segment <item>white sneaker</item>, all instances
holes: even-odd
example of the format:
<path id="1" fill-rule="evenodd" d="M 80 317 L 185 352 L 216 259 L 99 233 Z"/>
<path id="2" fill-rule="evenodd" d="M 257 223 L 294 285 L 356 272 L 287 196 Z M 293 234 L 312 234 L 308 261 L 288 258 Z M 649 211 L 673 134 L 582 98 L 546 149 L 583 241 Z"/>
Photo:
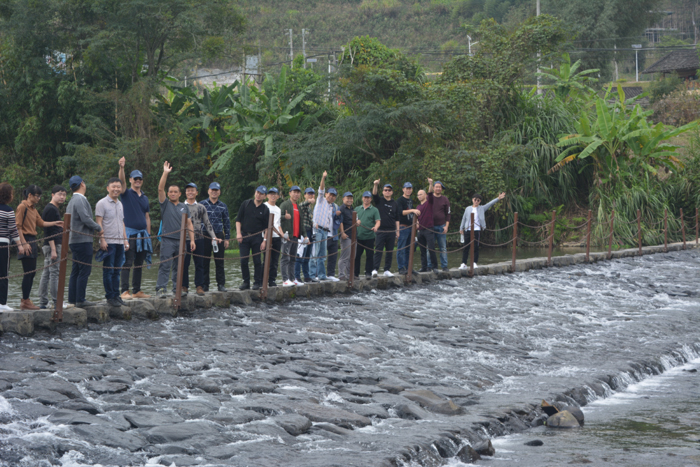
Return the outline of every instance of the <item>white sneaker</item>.
<path id="1" fill-rule="evenodd" d="M 477 263 L 473 263 L 473 267 L 476 268 L 478 267 Z"/>
<path id="2" fill-rule="evenodd" d="M 312 280 L 310 281 L 315 282 L 320 282 L 320 279 L 318 277 L 314 277 L 310 279 Z"/>
<path id="3" fill-rule="evenodd" d="M 282 283 L 283 287 L 291 287 L 295 285 L 295 283 L 294 282 L 290 280 L 287 280 Z"/>
<path id="4" fill-rule="evenodd" d="M 372 276 L 373 277 L 377 277 L 378 273 L 377 270 L 373 270 L 371 274 Z"/>
<path id="5" fill-rule="evenodd" d="M 328 276 L 327 279 L 329 281 L 334 282 L 338 282 L 341 281 L 337 278 L 333 276 Z"/>
<path id="6" fill-rule="evenodd" d="M 463 270 L 468 269 L 468 266 L 464 263 L 462 263 L 459 267 L 460 270 Z"/>
<path id="7" fill-rule="evenodd" d="M 7 305 L 0 305 L 0 312 L 11 312 L 15 310 L 11 307 Z"/>
<path id="8" fill-rule="evenodd" d="M 384 276 L 387 277 L 394 277 L 393 273 L 392 273 L 388 270 L 387 269 L 384 273 Z"/>
<path id="9" fill-rule="evenodd" d="M 294 283 L 296 286 L 300 286 L 304 285 L 304 283 L 300 281 L 295 279 L 294 282 Z"/>

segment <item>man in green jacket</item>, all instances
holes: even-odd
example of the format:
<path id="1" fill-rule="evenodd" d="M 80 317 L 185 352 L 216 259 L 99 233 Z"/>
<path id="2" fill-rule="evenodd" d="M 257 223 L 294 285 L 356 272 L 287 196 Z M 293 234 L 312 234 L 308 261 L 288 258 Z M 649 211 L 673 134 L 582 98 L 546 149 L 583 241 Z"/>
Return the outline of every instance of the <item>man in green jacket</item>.
<path id="1" fill-rule="evenodd" d="M 281 214 L 281 229 L 283 236 L 281 252 L 281 272 L 283 280 L 283 286 L 288 287 L 296 285 L 302 285 L 301 282 L 296 281 L 294 272 L 296 261 L 298 242 L 303 230 L 303 225 L 300 214 L 299 207 L 299 200 L 301 196 L 301 191 L 299 187 L 295 185 L 290 188 L 289 193 L 289 199 L 285 200 L 280 206 Z"/>
<path id="2" fill-rule="evenodd" d="M 359 277 L 362 253 L 366 250 L 366 276 L 369 280 L 372 276 L 374 253 L 373 251 L 375 243 L 376 232 L 380 225 L 380 214 L 378 209 L 371 204 L 372 200 L 372 193 L 365 191 L 363 195 L 362 204 L 355 209 L 359 223 L 357 234 L 357 245 L 354 269 L 354 273 L 355 277 Z"/>

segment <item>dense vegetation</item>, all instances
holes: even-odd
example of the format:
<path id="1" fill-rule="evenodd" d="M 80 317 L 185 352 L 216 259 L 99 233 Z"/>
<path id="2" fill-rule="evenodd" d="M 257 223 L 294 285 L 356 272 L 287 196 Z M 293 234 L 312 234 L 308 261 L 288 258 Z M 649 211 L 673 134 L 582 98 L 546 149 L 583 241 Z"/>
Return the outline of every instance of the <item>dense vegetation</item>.
<path id="1" fill-rule="evenodd" d="M 428 80 L 420 59 L 387 46 L 379 39 L 365 35 L 345 41 L 334 76 L 304 66 L 299 55 L 293 67 L 268 73 L 260 87 L 249 81 L 205 89 L 186 87 L 168 77 L 198 61 L 212 63 L 240 58 L 230 43 L 246 31 L 245 17 L 226 0 L 202 0 L 208 8 L 198 8 L 188 1 L 144 0 L 79 2 L 8 0 L 0 4 L 0 178 L 19 188 L 33 182 L 47 189 L 77 173 L 86 178 L 92 202 L 103 196 L 105 180 L 117 173 L 117 160 L 125 155 L 128 169 L 139 168 L 145 173 L 145 190 L 155 207 L 155 191 L 164 159 L 176 167 L 169 180 L 182 184 L 192 181 L 203 187 L 215 179 L 223 185 L 223 200 L 235 208 L 259 184 L 279 186 L 284 194 L 291 184 L 316 186 L 324 169 L 339 191 L 363 192 L 377 178 L 399 185 L 408 180 L 421 187 L 429 177 L 443 181 L 456 213 L 460 213 L 476 191 L 488 198 L 507 190 L 508 200 L 490 213 L 496 227 L 511 223 L 513 211 L 530 224 L 544 224 L 553 208 L 560 213 L 556 240 L 574 237 L 568 226 L 579 222 L 589 207 L 597 214 L 599 239 L 613 206 L 617 213 L 616 231 L 621 242 L 631 243 L 637 208 L 644 212 L 646 242 L 657 243 L 662 235 L 656 223 L 667 209 L 676 216 L 681 208 L 691 214 L 700 203 L 700 153 L 697 137 L 697 99 L 683 90 L 659 94 L 654 110 L 643 110 L 616 88 L 600 90 L 598 71 L 564 53 L 571 37 L 569 24 L 549 14 L 503 25 L 490 18 L 469 30 L 481 42 L 473 55 L 456 55 L 444 64 L 437 79 Z M 348 2 L 357 10 L 400 7 L 403 2 Z M 532 87 L 539 52 L 546 66 L 540 69 L 546 93 L 537 95 Z M 419 3 L 423 8 L 452 3 Z M 685 151 L 675 151 L 679 135 Z M 679 222 L 671 220 L 671 228 L 675 233 Z M 605 2 L 620 7 L 625 1 Z M 509 11 L 519 8 L 514 0 Z"/>

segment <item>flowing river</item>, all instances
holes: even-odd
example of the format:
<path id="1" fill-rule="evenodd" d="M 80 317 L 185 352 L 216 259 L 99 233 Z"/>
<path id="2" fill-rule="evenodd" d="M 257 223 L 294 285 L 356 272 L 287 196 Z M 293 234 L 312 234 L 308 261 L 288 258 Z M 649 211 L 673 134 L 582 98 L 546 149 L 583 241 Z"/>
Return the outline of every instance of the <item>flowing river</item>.
<path id="1" fill-rule="evenodd" d="M 294 301 L 283 304 L 206 310 L 175 319 L 107 323 L 26 338 L 5 333 L 0 340 L 0 466 L 138 465 L 143 466 L 414 466 L 463 465 L 454 455 L 465 445 L 491 435 L 497 456 L 476 462 L 485 465 L 699 465 L 697 395 L 700 340 L 696 331 L 700 322 L 700 251 L 695 250 L 523 273 L 439 282 L 417 287 Z M 561 433 L 501 416 L 512 410 L 524 419 L 541 400 L 569 400 L 563 394 L 586 399 L 586 427 Z M 534 438 L 544 441 L 542 447 L 523 446 Z"/>

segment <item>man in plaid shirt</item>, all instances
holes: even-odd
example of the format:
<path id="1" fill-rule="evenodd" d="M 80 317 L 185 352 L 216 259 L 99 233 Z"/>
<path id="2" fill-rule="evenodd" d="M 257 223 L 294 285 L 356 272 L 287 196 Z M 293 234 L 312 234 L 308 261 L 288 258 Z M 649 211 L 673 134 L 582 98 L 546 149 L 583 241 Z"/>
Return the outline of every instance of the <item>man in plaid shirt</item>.
<path id="1" fill-rule="evenodd" d="M 313 249 L 313 258 L 310 263 L 310 270 L 311 280 L 315 282 L 327 279 L 325 266 L 326 262 L 327 248 L 327 238 L 332 231 L 334 216 L 336 209 L 334 202 L 337 196 L 337 191 L 334 187 L 329 188 L 328 193 L 325 192 L 325 180 L 328 172 L 324 171 L 318 193 L 319 197 L 313 212 L 313 228 L 314 238 L 316 242 Z"/>
<path id="2" fill-rule="evenodd" d="M 208 216 L 216 237 L 223 240 L 223 248 L 219 247 L 218 252 L 214 252 L 217 287 L 219 291 L 225 291 L 224 250 L 229 247 L 230 237 L 230 220 L 227 205 L 219 200 L 221 192 L 221 186 L 217 181 L 210 184 L 208 192 L 209 198 L 199 203 L 207 209 Z M 204 283 L 203 287 L 204 291 L 208 291 L 210 283 L 210 267 L 211 257 L 213 250 L 212 240 L 209 236 L 206 231 L 201 232 L 205 239 L 203 250 L 203 254 L 207 258 L 203 258 L 204 276 Z"/>
<path id="3" fill-rule="evenodd" d="M 308 238 L 309 242 L 313 242 L 313 205 L 315 201 L 315 190 L 309 187 L 305 189 L 304 195 L 305 201 L 299 204 L 300 217 L 301 217 L 303 224 L 303 235 Z M 309 258 L 311 255 L 312 246 L 307 246 L 304 251 L 304 256 L 298 259 L 295 264 L 295 276 L 296 280 L 301 282 L 301 273 L 303 272 L 305 278 L 304 282 L 310 282 L 311 278 L 309 268 Z"/>

